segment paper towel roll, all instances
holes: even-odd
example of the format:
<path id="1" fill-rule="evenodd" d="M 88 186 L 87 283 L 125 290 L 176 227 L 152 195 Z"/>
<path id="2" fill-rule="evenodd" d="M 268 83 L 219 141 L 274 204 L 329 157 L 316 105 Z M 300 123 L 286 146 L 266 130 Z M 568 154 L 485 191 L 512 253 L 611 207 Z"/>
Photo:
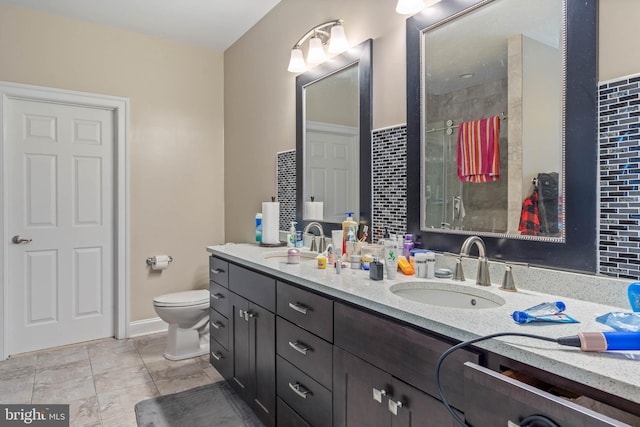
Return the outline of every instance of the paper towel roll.
<path id="1" fill-rule="evenodd" d="M 304 202 L 304 210 L 303 214 L 305 219 L 314 220 L 323 220 L 323 202 Z"/>
<path id="2" fill-rule="evenodd" d="M 324 213 L 324 202 L 304 202 L 304 219 L 313 219 L 321 221 Z"/>
<path id="3" fill-rule="evenodd" d="M 167 255 L 157 255 L 152 257 L 153 260 L 151 266 L 152 270 L 164 270 L 168 267 L 171 260 L 171 257 Z"/>
<path id="4" fill-rule="evenodd" d="M 279 242 L 279 202 L 262 202 L 262 243 L 267 244 L 278 244 Z"/>

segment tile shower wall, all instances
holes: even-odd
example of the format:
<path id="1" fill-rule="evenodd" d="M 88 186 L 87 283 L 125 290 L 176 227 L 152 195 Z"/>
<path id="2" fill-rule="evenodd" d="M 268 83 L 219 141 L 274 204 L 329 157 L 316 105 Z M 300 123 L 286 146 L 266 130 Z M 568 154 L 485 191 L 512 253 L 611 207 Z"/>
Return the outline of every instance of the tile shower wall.
<path id="1" fill-rule="evenodd" d="M 372 238 L 375 243 L 383 236 L 384 227 L 389 227 L 390 232 L 404 234 L 406 230 L 407 204 L 406 196 L 407 186 L 406 180 L 407 174 L 407 144 L 406 125 L 391 127 L 372 131 L 372 187 L 373 191 L 372 198 Z"/>
<path id="2" fill-rule="evenodd" d="M 291 150 L 277 153 L 277 198 L 280 203 L 279 226 L 281 230 L 289 230 L 290 223 L 296 220 L 296 150 Z"/>
<path id="3" fill-rule="evenodd" d="M 599 272 L 615 277 L 636 279 L 640 278 L 640 111 L 640 74 L 599 84 L 599 163 L 600 195 Z"/>

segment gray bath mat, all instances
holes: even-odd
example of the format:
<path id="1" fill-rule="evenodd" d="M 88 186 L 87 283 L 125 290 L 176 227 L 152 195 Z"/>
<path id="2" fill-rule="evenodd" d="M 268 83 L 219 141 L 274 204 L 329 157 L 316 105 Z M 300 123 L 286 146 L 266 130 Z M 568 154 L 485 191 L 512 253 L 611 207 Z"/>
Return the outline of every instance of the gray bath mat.
<path id="1" fill-rule="evenodd" d="M 142 401 L 136 404 L 135 409 L 138 427 L 177 427 L 181 426 L 198 427 L 263 427 L 263 425 L 247 405 L 230 387 L 226 382 L 222 381 L 169 395 L 162 396 Z"/>

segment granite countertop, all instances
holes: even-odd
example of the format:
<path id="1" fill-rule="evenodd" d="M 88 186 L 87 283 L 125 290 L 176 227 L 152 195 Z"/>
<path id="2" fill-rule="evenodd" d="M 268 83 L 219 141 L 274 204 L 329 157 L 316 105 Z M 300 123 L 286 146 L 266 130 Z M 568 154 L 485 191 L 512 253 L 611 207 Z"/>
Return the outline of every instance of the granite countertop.
<path id="1" fill-rule="evenodd" d="M 414 302 L 391 293 L 391 287 L 411 287 L 413 282 L 428 281 L 399 273 L 394 280 L 371 281 L 367 271 L 344 268 L 339 275 L 334 268 L 318 269 L 315 259 L 304 259 L 298 264 L 287 264 L 286 248 L 263 248 L 253 244 L 228 244 L 207 247 L 208 252 L 254 269 L 369 309 L 439 334 L 463 341 L 499 332 L 523 332 L 556 338 L 575 335 L 579 332 L 612 331 L 608 327 L 594 321 L 598 315 L 614 311 L 631 311 L 624 308 L 584 300 L 579 293 L 575 293 L 575 298 L 553 295 L 519 287 L 515 293 L 501 291 L 496 283 L 490 287 L 478 287 L 473 279 L 458 283 L 447 279 L 435 279 L 445 284 L 468 287 L 470 292 L 480 289 L 490 293 L 493 300 L 505 299 L 504 305 L 496 308 L 474 309 L 454 309 Z M 640 404 L 640 351 L 623 353 L 612 352 L 600 353 L 581 352 L 578 348 L 561 346 L 555 343 L 520 337 L 501 337 L 473 345 Z M 522 310 L 542 302 L 559 301 L 566 303 L 566 313 L 580 322 L 572 324 L 533 323 L 522 325 L 516 324 L 510 316 L 513 311 Z M 450 262 L 439 255 L 435 265 L 439 268 Z M 475 277 L 475 269 L 465 268 L 466 277 Z M 502 277 L 493 275 L 493 283 Z"/>

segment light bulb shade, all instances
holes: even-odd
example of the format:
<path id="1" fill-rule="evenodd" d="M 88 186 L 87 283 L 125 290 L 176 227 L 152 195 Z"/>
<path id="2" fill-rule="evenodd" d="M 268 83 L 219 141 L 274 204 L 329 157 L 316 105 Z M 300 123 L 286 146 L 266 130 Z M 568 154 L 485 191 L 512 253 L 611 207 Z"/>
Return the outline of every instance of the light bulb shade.
<path id="1" fill-rule="evenodd" d="M 341 53 L 348 49 L 348 44 L 343 25 L 337 24 L 331 27 L 331 35 L 329 44 L 328 51 L 335 54 Z"/>
<path id="2" fill-rule="evenodd" d="M 288 67 L 288 71 L 291 72 L 297 73 L 306 71 L 306 65 L 304 60 L 302 50 L 298 47 L 294 47 L 291 51 L 290 61 Z"/>
<path id="3" fill-rule="evenodd" d="M 326 58 L 320 37 L 314 36 L 309 40 L 309 49 L 307 55 L 307 64 L 310 66 L 316 65 L 324 61 Z"/>
<path id="4" fill-rule="evenodd" d="M 404 15 L 412 15 L 417 13 L 424 9 L 424 0 L 398 0 L 396 8 L 396 13 Z"/>

